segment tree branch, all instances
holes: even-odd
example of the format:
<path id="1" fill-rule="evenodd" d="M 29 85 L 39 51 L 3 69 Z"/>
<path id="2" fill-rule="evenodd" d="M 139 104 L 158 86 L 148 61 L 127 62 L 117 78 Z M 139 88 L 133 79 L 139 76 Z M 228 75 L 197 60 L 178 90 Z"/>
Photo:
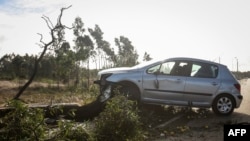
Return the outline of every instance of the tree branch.
<path id="1" fill-rule="evenodd" d="M 43 35 L 39 33 L 36 34 L 40 35 L 40 43 L 42 43 L 44 45 L 47 43 L 43 42 Z"/>
<path id="2" fill-rule="evenodd" d="M 54 26 L 50 20 L 47 16 L 42 16 L 42 20 L 43 18 L 46 23 L 48 28 L 51 30 L 55 27 Z"/>
<path id="3" fill-rule="evenodd" d="M 39 65 L 38 65 L 41 61 L 46 53 L 46 52 L 49 47 L 50 46 L 56 42 L 57 38 L 55 35 L 55 33 L 60 32 L 62 32 L 66 26 L 63 26 L 61 22 L 62 14 L 63 16 L 63 11 L 71 7 L 72 6 L 68 6 L 70 7 L 62 8 L 58 18 L 56 26 L 54 27 L 51 21 L 48 17 L 44 16 L 41 18 L 44 19 L 49 29 L 50 29 L 51 41 L 47 43 L 43 42 L 43 35 L 39 33 L 37 34 L 40 35 L 40 43 L 42 43 L 43 50 L 38 59 L 36 57 L 35 62 L 33 73 L 28 81 L 24 84 L 19 91 L 15 96 L 16 97 L 12 98 L 18 100 L 21 95 L 29 86 L 31 84 L 37 73 Z M 61 41 L 60 39 L 59 42 Z"/>

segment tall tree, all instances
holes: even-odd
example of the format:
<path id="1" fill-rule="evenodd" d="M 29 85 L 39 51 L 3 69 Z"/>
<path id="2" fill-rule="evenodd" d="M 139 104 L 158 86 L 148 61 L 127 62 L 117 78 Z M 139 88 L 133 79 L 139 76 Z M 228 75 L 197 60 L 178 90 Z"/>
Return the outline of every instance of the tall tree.
<path id="1" fill-rule="evenodd" d="M 76 36 L 74 41 L 75 43 L 76 56 L 78 61 L 83 61 L 87 60 L 90 55 L 90 51 L 93 50 L 93 43 L 91 39 L 88 35 L 84 34 L 85 32 L 84 23 L 83 23 L 81 18 L 79 17 L 78 16 L 75 20 L 75 22 L 73 24 L 73 31 L 75 36 Z"/>
<path id="2" fill-rule="evenodd" d="M 15 56 L 14 54 L 7 54 L 3 56 L 0 60 L 0 74 L 1 78 L 6 79 L 12 79 L 16 76 L 14 71 L 12 61 Z"/>
<path id="3" fill-rule="evenodd" d="M 110 46 L 110 43 L 104 40 L 103 39 L 103 34 L 104 34 L 98 25 L 95 25 L 95 26 L 94 30 L 90 28 L 88 30 L 91 36 L 95 39 L 96 45 L 97 46 L 96 49 L 97 50 L 96 53 L 99 58 L 98 60 L 100 60 L 99 63 L 99 69 L 101 65 L 105 67 L 112 66 L 112 65 L 115 61 L 115 55 L 114 48 L 113 50 Z M 104 63 L 100 62 L 103 61 Z"/>
<path id="4" fill-rule="evenodd" d="M 143 57 L 143 61 L 149 61 L 153 59 L 149 56 L 151 55 L 147 53 L 148 52 L 145 52 Z"/>
<path id="5" fill-rule="evenodd" d="M 115 38 L 115 43 L 118 48 L 118 56 L 117 58 L 118 60 L 116 65 L 119 66 L 132 66 L 138 64 L 138 56 L 137 52 L 132 44 L 132 42 L 127 38 L 123 36 L 120 36 L 120 38 Z"/>
<path id="6" fill-rule="evenodd" d="M 32 74 L 32 68 L 34 68 L 34 64 L 36 56 L 32 55 L 25 54 L 25 56 L 23 56 L 24 60 L 24 62 L 23 67 L 25 71 L 24 70 L 25 76 L 25 78 L 29 78 Z"/>
<path id="7" fill-rule="evenodd" d="M 89 67 L 89 58 L 92 51 L 94 49 L 92 40 L 91 39 L 89 36 L 90 35 L 85 34 L 85 32 L 84 23 L 83 23 L 81 18 L 79 17 L 78 16 L 75 20 L 75 22 L 73 24 L 73 31 L 75 36 L 76 36 L 74 40 L 75 44 L 76 56 L 76 60 L 79 62 L 78 65 L 84 64 L 82 63 L 87 62 L 87 63 Z M 77 72 L 76 75 L 76 85 L 78 84 L 80 79 L 79 77 L 80 72 Z M 80 70 L 79 68 L 78 70 Z M 89 77 L 88 75 L 87 77 Z"/>
<path id="8" fill-rule="evenodd" d="M 13 70 L 14 70 L 17 77 L 19 77 L 24 78 L 23 73 L 24 67 L 23 69 L 24 63 L 25 62 L 22 56 L 18 55 L 17 55 L 13 58 L 12 62 L 13 66 Z"/>
<path id="9" fill-rule="evenodd" d="M 70 76 L 70 74 L 74 65 L 76 59 L 75 58 L 75 54 L 71 49 L 69 42 L 63 42 L 61 46 L 61 47 L 56 50 L 55 49 L 56 61 L 56 76 L 58 84 L 58 89 L 59 87 L 59 83 L 62 79 L 65 82 L 69 82 Z"/>

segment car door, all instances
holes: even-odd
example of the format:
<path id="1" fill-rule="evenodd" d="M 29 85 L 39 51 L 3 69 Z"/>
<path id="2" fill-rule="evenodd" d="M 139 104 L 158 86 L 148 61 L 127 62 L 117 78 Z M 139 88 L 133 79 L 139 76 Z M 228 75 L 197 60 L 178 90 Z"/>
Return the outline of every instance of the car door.
<path id="1" fill-rule="evenodd" d="M 168 104 L 181 105 L 185 105 L 188 103 L 184 100 L 184 96 L 183 94 L 185 86 L 186 76 L 181 75 L 182 71 L 181 68 L 182 70 L 181 62 L 173 61 L 168 61 L 161 64 L 152 67 L 148 69 L 145 73 L 143 77 L 143 100 L 147 101 L 148 102 L 159 103 Z"/>
<path id="2" fill-rule="evenodd" d="M 208 63 L 193 62 L 192 67 L 192 71 L 190 75 L 190 77 L 188 77 L 186 81 L 185 94 L 184 98 L 189 102 L 189 104 L 196 106 L 205 106 L 205 107 L 209 106 L 212 101 L 212 97 L 217 91 L 220 86 L 221 83 L 219 79 L 217 79 L 218 72 L 218 68 L 216 65 L 206 64 Z"/>

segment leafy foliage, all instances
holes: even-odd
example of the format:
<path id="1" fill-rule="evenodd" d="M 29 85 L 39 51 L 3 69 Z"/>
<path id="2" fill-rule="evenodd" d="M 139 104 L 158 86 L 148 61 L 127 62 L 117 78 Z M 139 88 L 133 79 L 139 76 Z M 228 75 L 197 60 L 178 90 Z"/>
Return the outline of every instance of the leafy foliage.
<path id="1" fill-rule="evenodd" d="M 4 116 L 5 117 L 0 118 L 0 140 L 2 141 L 17 140 L 30 140 L 34 141 L 47 140 L 53 140 L 58 141 L 56 140 L 73 141 L 71 140 L 80 141 L 89 141 L 93 140 L 93 136 L 90 132 L 86 130 L 84 125 L 71 121 L 64 120 L 62 119 L 58 121 L 58 125 L 56 129 L 54 130 L 45 123 L 44 112 L 44 110 L 39 108 L 30 108 L 25 104 L 20 101 L 14 100 L 9 103 L 9 106 L 13 108 Z"/>
<path id="2" fill-rule="evenodd" d="M 110 43 L 104 40 L 103 38 L 103 34 L 104 34 L 101 29 L 98 25 L 95 25 L 95 26 L 94 30 L 90 28 L 88 30 L 90 34 L 94 39 L 96 44 L 96 50 L 93 52 L 92 53 L 95 61 L 98 60 L 103 60 L 104 62 L 104 68 L 105 68 L 109 67 L 117 63 L 116 60 L 117 57 L 115 53 L 113 48 L 111 48 Z M 111 65 L 108 65 L 109 64 Z"/>
<path id="3" fill-rule="evenodd" d="M 58 124 L 59 130 L 59 132 L 56 132 L 54 136 L 53 140 L 57 140 L 72 141 L 90 141 L 94 140 L 93 135 L 88 131 L 84 128 L 84 125 L 77 123 L 73 122 L 75 121 L 60 120 Z"/>
<path id="4" fill-rule="evenodd" d="M 120 38 L 115 38 L 115 43 L 117 47 L 118 45 L 118 56 L 119 54 L 117 65 L 122 66 L 132 66 L 138 64 L 138 56 L 137 52 L 132 44 L 132 42 L 127 38 L 123 36 L 120 36 Z"/>
<path id="5" fill-rule="evenodd" d="M 135 102 L 128 100 L 126 97 L 119 95 L 111 99 L 107 103 L 106 108 L 99 116 L 95 121 L 96 127 L 96 132 L 95 132 L 97 140 L 108 141 L 115 141 L 120 140 L 118 141 L 135 140 L 142 140 L 142 136 L 141 123 L 138 114 L 138 110 L 135 108 L 136 106 Z"/>
<path id="6" fill-rule="evenodd" d="M 14 101 L 10 101 L 9 106 L 14 108 L 9 113 L 2 118 L 1 117 L 0 121 L 4 128 L 2 130 L 4 131 L 0 133 L 0 140 L 27 140 L 39 140 L 44 139 L 45 132 L 44 115 L 43 110 L 42 110 L 38 108 L 28 108 L 28 106 L 19 101 L 13 100 Z"/>
<path id="7" fill-rule="evenodd" d="M 151 55 L 147 53 L 148 52 L 145 52 L 143 57 L 143 61 L 149 61 L 153 59 L 149 56 Z"/>
<path id="8" fill-rule="evenodd" d="M 30 56 L 27 54 L 24 56 L 16 55 L 12 53 L 13 54 L 5 54 L 0 60 L 0 78 L 3 79 L 11 80 L 17 78 L 18 78 L 22 79 L 27 77 L 31 75 L 31 70 L 34 66 L 33 65 L 35 61 L 35 56 Z"/>

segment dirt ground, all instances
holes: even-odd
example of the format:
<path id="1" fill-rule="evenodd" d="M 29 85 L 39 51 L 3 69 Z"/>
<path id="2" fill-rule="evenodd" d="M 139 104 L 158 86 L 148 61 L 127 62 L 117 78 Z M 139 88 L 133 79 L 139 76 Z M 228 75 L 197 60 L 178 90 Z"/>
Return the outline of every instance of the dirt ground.
<path id="1" fill-rule="evenodd" d="M 166 136 L 162 133 L 159 138 L 154 141 L 209 141 L 223 141 L 224 136 L 223 129 L 224 124 L 232 124 L 237 123 L 246 122 L 250 123 L 250 109 L 249 111 L 250 103 L 250 79 L 245 79 L 240 81 L 241 85 L 241 90 L 243 97 L 243 101 L 240 107 L 241 108 L 236 109 L 232 115 L 227 117 L 221 117 L 217 116 L 210 110 L 206 113 L 206 117 L 196 118 L 195 118 L 188 120 L 182 124 L 183 127 L 187 126 L 189 130 L 185 132 Z M 182 121 L 183 117 L 180 118 L 180 119 L 173 122 L 170 124 L 175 124 Z"/>

